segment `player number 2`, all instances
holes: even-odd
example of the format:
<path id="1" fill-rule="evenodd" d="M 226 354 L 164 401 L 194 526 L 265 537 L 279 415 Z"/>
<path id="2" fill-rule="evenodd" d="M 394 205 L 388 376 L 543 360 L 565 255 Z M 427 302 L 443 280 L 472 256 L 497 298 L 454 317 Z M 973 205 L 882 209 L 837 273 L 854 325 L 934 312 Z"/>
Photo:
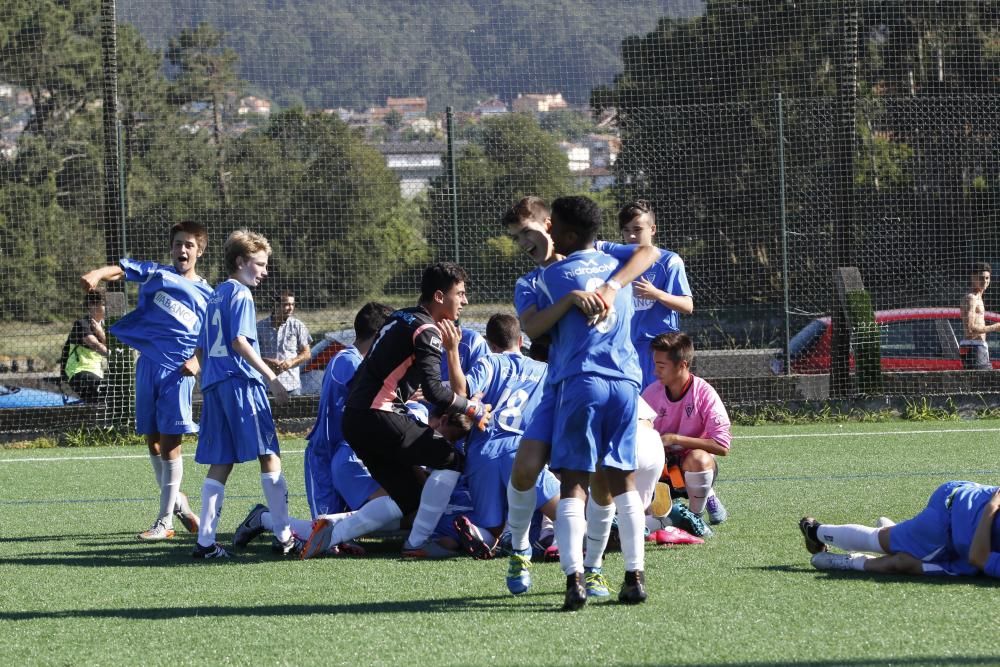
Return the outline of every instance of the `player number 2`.
<path id="1" fill-rule="evenodd" d="M 216 328 L 216 335 L 209 351 L 209 357 L 224 357 L 229 356 L 223 338 L 223 334 L 221 324 L 221 311 L 215 310 L 212 315 L 211 324 L 213 328 Z"/>

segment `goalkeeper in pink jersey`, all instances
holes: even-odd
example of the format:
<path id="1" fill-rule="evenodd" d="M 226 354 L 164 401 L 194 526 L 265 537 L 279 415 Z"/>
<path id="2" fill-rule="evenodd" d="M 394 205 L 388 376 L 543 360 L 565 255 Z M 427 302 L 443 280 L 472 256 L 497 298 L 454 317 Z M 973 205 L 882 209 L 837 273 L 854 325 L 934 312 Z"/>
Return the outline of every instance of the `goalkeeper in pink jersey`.
<path id="1" fill-rule="evenodd" d="M 704 380 L 689 372 L 694 356 L 694 347 L 690 337 L 683 333 L 670 333 L 657 336 L 651 343 L 656 375 L 659 381 L 649 385 L 641 395 L 657 414 L 653 423 L 662 440 L 666 453 L 668 465 L 673 462 L 682 470 L 691 512 L 700 517 L 707 507 L 711 524 L 720 524 L 729 514 L 713 491 L 713 482 L 717 472 L 716 456 L 726 456 L 729 452 L 731 441 L 730 420 L 724 405 L 714 388 Z"/>

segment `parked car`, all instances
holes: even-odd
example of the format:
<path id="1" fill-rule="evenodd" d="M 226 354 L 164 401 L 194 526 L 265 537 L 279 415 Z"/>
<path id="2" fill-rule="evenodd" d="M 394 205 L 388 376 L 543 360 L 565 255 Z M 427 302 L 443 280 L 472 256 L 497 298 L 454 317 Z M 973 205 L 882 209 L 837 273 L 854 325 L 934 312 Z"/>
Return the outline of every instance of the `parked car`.
<path id="1" fill-rule="evenodd" d="M 875 313 L 875 320 L 880 332 L 881 367 L 884 372 L 958 370 L 962 368 L 958 350 L 958 342 L 962 337 L 963 330 L 959 308 L 942 307 L 882 310 Z M 790 340 L 791 369 L 794 374 L 821 374 L 830 373 L 832 336 L 832 325 L 830 316 L 814 319 Z M 993 368 L 1000 368 L 1000 340 L 995 336 L 987 336 Z M 783 351 L 772 359 L 771 368 L 775 374 L 784 374 L 785 355 Z M 1000 313 L 986 312 L 985 317 L 987 324 L 1000 322 Z"/>
<path id="2" fill-rule="evenodd" d="M 77 398 L 62 393 L 9 385 L 0 385 L 0 409 L 17 409 L 51 407 L 61 407 L 67 405 L 79 404 L 81 401 Z"/>

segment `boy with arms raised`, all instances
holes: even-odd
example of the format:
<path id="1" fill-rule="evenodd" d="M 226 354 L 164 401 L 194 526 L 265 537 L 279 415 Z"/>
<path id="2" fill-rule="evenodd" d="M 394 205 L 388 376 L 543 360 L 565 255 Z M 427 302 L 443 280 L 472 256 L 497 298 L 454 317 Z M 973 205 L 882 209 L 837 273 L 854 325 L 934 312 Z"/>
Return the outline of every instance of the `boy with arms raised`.
<path id="1" fill-rule="evenodd" d="M 657 335 L 651 342 L 656 371 L 659 381 L 645 388 L 641 396 L 657 414 L 652 424 L 660 436 L 667 454 L 667 463 L 676 462 L 682 470 L 689 501 L 689 508 L 698 520 L 692 523 L 678 521 L 676 511 L 671 514 L 675 524 L 699 536 L 710 536 L 712 531 L 702 524 L 699 517 L 708 505 L 711 523 L 721 523 L 727 514 L 712 489 L 716 468 L 715 457 L 728 455 L 731 444 L 730 420 L 724 405 L 714 388 L 704 380 L 691 374 L 690 367 L 694 358 L 694 347 L 691 338 L 681 332 Z"/>
<path id="2" fill-rule="evenodd" d="M 192 556 L 197 559 L 226 558 L 229 554 L 216 541 L 216 531 L 224 500 L 225 486 L 234 464 L 259 459 L 262 489 L 270 509 L 274 530 L 273 550 L 282 555 L 296 554 L 301 546 L 290 529 L 287 499 L 287 484 L 281 471 L 280 452 L 267 394 L 268 387 L 278 402 L 288 401 L 287 393 L 270 366 L 261 358 L 257 341 L 256 312 L 250 287 L 257 287 L 266 275 L 271 248 L 266 238 L 254 232 L 239 230 L 230 234 L 224 246 L 225 267 L 229 276 L 211 295 L 200 340 L 199 355 L 203 363 L 202 379 L 203 407 L 195 462 L 210 465 L 203 487 L 199 536 Z"/>
<path id="3" fill-rule="evenodd" d="M 552 339 L 549 361 L 549 390 L 558 392 L 552 435 L 552 469 L 561 472 L 561 498 L 557 511 L 556 534 L 560 549 L 560 561 L 568 582 L 563 610 L 579 610 L 586 602 L 583 546 L 587 523 L 583 513 L 592 474 L 601 470 L 617 511 L 619 531 L 626 572 L 618 600 L 632 605 L 646 600 L 644 573 L 644 507 L 635 486 L 637 409 L 641 374 L 628 329 L 632 314 L 632 289 L 624 286 L 610 301 L 599 295 L 600 303 L 581 310 L 567 296 L 575 292 L 595 293 L 619 268 L 619 260 L 593 248 L 602 221 L 600 208 L 593 200 L 579 196 L 556 199 L 551 210 L 551 237 L 556 251 L 566 257 L 544 268 L 539 278 L 538 310 L 553 307 L 550 314 L 556 321 L 550 331 Z M 591 319 L 604 313 L 606 319 L 592 326 Z"/>
<path id="4" fill-rule="evenodd" d="M 164 540 L 175 536 L 172 520 L 174 514 L 190 532 L 198 531 L 198 521 L 180 490 L 183 473 L 181 443 L 183 435 L 199 431 L 192 414 L 192 394 L 199 365 L 195 353 L 211 288 L 196 272 L 196 266 L 207 245 L 208 235 L 204 226 L 194 221 L 182 221 L 172 226 L 170 232 L 170 265 L 124 258 L 117 264 L 96 269 L 81 276 L 81 285 L 87 293 L 95 289 L 101 281 L 113 282 L 121 279 L 141 283 L 136 307 L 113 325 L 109 331 L 125 344 L 140 352 L 136 367 L 135 396 L 136 431 L 145 437 L 160 497 L 159 513 L 151 528 L 137 535 L 142 540 Z"/>
<path id="5" fill-rule="evenodd" d="M 528 536 L 536 499 L 535 482 L 549 458 L 553 427 L 552 422 L 556 395 L 547 385 L 533 419 L 527 425 L 516 454 L 507 491 L 509 512 L 508 517 L 512 548 L 507 575 L 507 587 L 515 594 L 526 591 L 530 585 L 530 565 L 531 549 Z M 539 197 L 526 197 L 513 206 L 501 220 L 514 242 L 536 262 L 537 267 L 517 280 L 514 292 L 514 305 L 523 330 L 532 338 L 533 346 L 544 343 L 545 334 L 558 319 L 556 307 L 539 308 L 537 301 L 539 277 L 544 269 L 562 258 L 555 250 L 550 233 L 552 225 L 549 207 Z M 616 292 L 652 265 L 660 253 L 651 246 L 634 247 L 598 242 L 595 247 L 614 256 L 623 263 L 607 281 L 593 292 L 575 290 L 563 296 L 559 309 L 572 307 L 587 313 L 591 324 L 600 323 L 609 313 L 604 302 L 614 301 Z M 611 530 L 615 507 L 598 475 L 588 501 L 587 519 L 587 566 L 594 566 L 603 553 Z M 588 589 L 596 594 L 604 593 L 603 577 L 596 570 L 588 579 Z"/>

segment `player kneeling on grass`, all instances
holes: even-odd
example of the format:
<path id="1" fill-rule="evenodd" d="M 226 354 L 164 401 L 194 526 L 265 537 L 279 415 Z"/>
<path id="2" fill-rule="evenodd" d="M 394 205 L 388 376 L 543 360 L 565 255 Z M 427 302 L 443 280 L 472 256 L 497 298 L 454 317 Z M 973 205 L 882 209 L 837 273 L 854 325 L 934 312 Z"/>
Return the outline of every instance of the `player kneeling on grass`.
<path id="1" fill-rule="evenodd" d="M 684 485 L 688 494 L 690 514 L 678 503 L 671 512 L 672 523 L 700 537 L 710 536 L 713 532 L 702 522 L 701 515 L 707 507 L 711 524 L 719 524 L 727 519 L 727 512 L 713 490 L 717 467 L 715 457 L 728 455 L 732 439 L 728 414 L 718 394 L 710 384 L 689 372 L 694 356 L 694 345 L 684 332 L 658 335 L 651 343 L 658 382 L 647 387 L 641 395 L 656 412 L 654 427 L 660 434 L 669 465 L 678 465 L 683 473 Z"/>
<path id="2" fill-rule="evenodd" d="M 259 459 L 262 488 L 270 509 L 275 530 L 273 550 L 282 555 L 297 553 L 300 545 L 292 533 L 289 523 L 286 482 L 281 470 L 279 446 L 267 394 L 268 386 L 277 402 L 287 401 L 287 394 L 274 372 L 261 358 L 256 338 L 256 312 L 250 287 L 256 287 L 266 275 L 271 248 L 266 238 L 254 232 L 239 230 L 231 233 L 224 246 L 225 267 L 230 278 L 220 285 L 209 299 L 205 323 L 201 332 L 199 352 L 203 367 L 202 378 L 203 407 L 195 461 L 210 466 L 203 486 L 199 536 L 192 556 L 200 559 L 223 558 L 229 555 L 216 541 L 216 531 L 223 504 L 226 482 L 234 464 Z"/>
<path id="3" fill-rule="evenodd" d="M 925 508 L 913 518 L 894 524 L 887 519 L 881 519 L 876 527 L 848 524 L 843 525 L 823 524 L 810 517 L 802 517 L 799 524 L 814 567 L 824 570 L 854 570 L 883 574 L 936 575 L 975 575 L 981 573 L 1000 579 L 1000 546 L 996 544 L 1000 533 L 1000 487 L 965 481 L 950 481 L 938 487 L 931 495 Z M 827 550 L 830 545 L 850 553 L 832 553 Z"/>

